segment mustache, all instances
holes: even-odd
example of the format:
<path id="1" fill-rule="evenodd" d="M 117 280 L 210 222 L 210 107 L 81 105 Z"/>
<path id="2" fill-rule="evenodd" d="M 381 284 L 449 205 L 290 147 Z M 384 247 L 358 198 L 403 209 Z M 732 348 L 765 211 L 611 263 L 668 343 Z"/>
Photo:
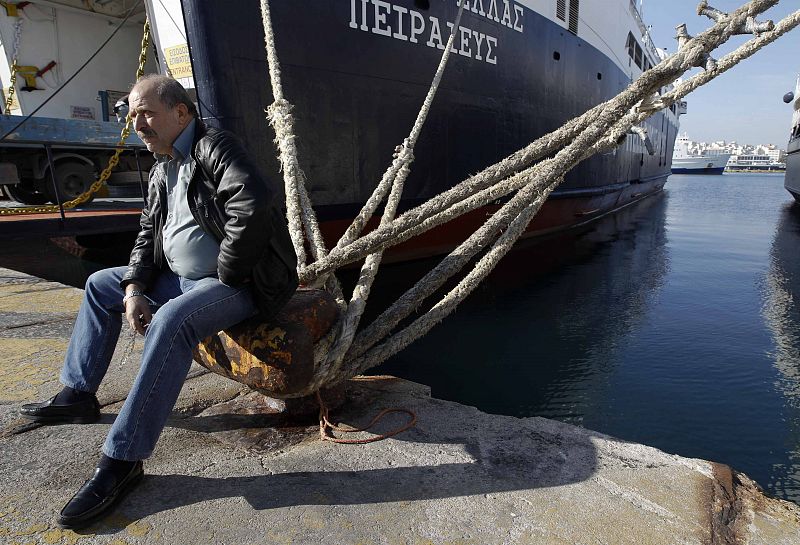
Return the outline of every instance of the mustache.
<path id="1" fill-rule="evenodd" d="M 137 133 L 141 138 L 143 136 L 148 137 L 154 137 L 156 136 L 156 132 L 152 130 L 148 129 L 141 129 L 143 130 L 138 130 Z"/>

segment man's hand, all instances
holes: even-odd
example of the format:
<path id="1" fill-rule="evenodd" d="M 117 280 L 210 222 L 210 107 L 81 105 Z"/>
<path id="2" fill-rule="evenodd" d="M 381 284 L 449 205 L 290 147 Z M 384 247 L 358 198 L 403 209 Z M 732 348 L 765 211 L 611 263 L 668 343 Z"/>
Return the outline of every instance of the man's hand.
<path id="1" fill-rule="evenodd" d="M 131 329 L 144 336 L 145 329 L 150 323 L 152 319 L 152 313 L 150 308 L 149 301 L 145 297 L 140 295 L 128 296 L 132 291 L 140 289 L 139 287 L 131 284 L 126 290 L 125 311 L 125 317 Z"/>

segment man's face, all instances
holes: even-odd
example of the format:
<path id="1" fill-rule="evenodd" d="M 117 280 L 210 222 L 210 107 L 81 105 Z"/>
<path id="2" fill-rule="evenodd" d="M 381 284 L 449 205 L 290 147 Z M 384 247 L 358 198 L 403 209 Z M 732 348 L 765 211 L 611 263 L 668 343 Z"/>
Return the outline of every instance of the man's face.
<path id="1" fill-rule="evenodd" d="M 155 84 L 147 81 L 137 84 L 131 91 L 129 97 L 130 112 L 133 120 L 135 130 L 150 152 L 154 153 L 172 155 L 172 147 L 174 142 L 191 119 L 186 104 L 179 104 L 170 108 L 160 101 L 155 90 Z"/>

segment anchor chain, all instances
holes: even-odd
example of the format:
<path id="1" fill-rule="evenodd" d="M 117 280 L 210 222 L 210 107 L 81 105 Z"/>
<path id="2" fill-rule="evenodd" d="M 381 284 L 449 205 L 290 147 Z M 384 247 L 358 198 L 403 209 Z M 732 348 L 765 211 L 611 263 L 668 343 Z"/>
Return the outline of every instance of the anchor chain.
<path id="1" fill-rule="evenodd" d="M 12 105 L 14 98 L 16 81 L 18 69 L 18 61 L 19 49 L 23 20 L 21 18 L 15 22 L 14 31 L 14 39 L 12 49 L 13 50 L 9 90 L 5 105 L 5 115 L 10 115 Z"/>

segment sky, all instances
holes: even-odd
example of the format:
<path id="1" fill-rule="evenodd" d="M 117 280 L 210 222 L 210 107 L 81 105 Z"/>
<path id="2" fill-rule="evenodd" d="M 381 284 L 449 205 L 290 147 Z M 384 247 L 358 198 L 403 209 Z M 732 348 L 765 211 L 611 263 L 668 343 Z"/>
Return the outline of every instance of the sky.
<path id="1" fill-rule="evenodd" d="M 735 141 L 741 144 L 773 144 L 786 150 L 791 127 L 792 107 L 782 101 L 784 93 L 794 90 L 800 67 L 800 26 L 764 48 L 751 57 L 688 96 L 688 114 L 681 117 L 681 133 L 686 132 L 692 140 L 709 142 L 718 140 Z M 675 27 L 685 22 L 691 35 L 698 34 L 713 24 L 711 20 L 696 14 L 697 0 L 643 0 L 643 20 L 653 27 L 652 34 L 655 45 L 672 53 L 676 51 Z M 787 15 L 800 8 L 800 0 L 783 0 L 765 13 L 760 20 L 771 19 L 776 22 Z M 745 42 L 749 36 L 735 36 L 726 44 L 715 51 L 712 56 L 718 59 Z M 710 5 L 727 13 L 745 4 L 747 0 L 709 0 Z"/>

